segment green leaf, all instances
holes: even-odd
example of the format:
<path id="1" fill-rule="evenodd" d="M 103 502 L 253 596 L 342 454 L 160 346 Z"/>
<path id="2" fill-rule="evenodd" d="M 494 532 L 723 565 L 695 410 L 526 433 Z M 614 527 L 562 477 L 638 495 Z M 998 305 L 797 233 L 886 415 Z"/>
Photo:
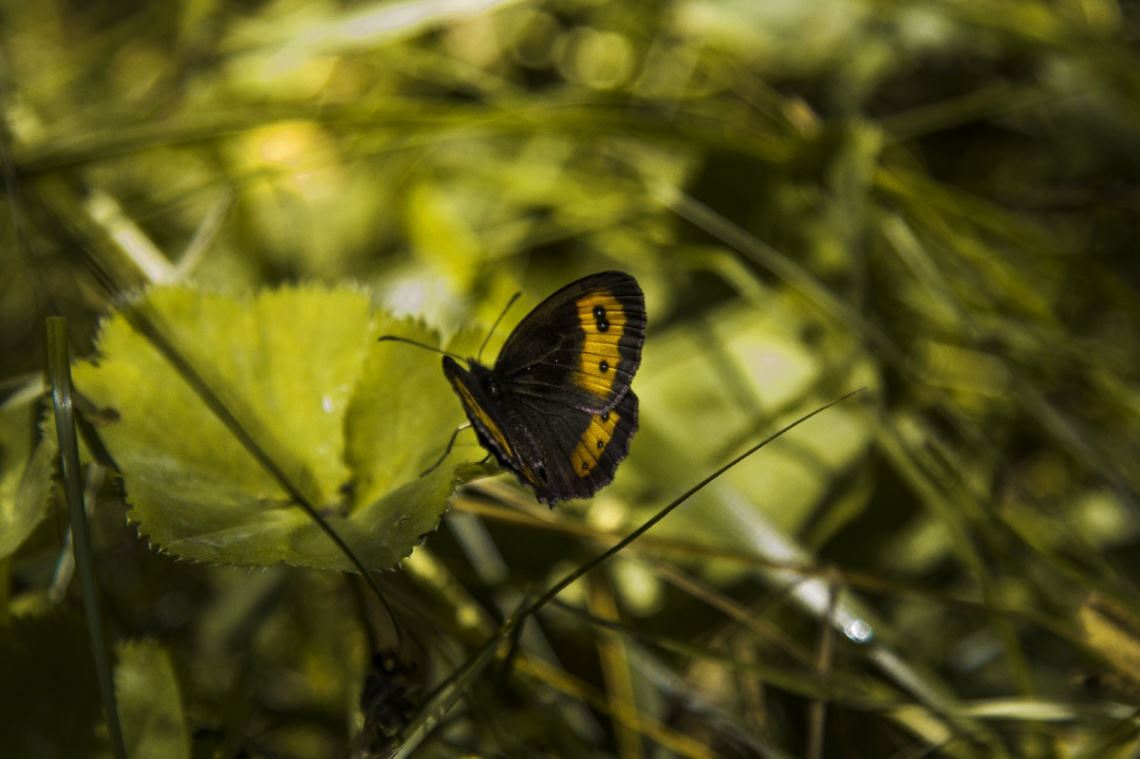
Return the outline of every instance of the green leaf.
<path id="1" fill-rule="evenodd" d="M 47 514 L 56 447 L 44 441 L 37 442 L 36 423 L 41 410 L 33 396 L 20 396 L 0 409 L 0 559 L 6 558 L 15 552 Z"/>
<path id="2" fill-rule="evenodd" d="M 132 759 L 147 757 L 175 759 L 190 756 L 190 739 L 187 730 L 176 676 L 168 651 L 156 642 L 151 641 L 121 642 L 117 650 L 119 660 L 115 670 L 116 696 L 128 754 Z"/>
<path id="3" fill-rule="evenodd" d="M 319 568 L 349 569 L 349 560 L 298 505 L 291 493 L 312 503 L 368 568 L 390 569 L 409 553 L 419 536 L 435 528 L 455 483 L 455 469 L 440 467 L 421 479 L 424 462 L 437 455 L 461 416 L 451 397 L 434 354 L 397 343 L 376 343 L 378 334 L 393 332 L 434 345 L 436 337 L 423 326 L 386 317 L 371 318 L 368 296 L 356 289 L 305 287 L 267 292 L 245 300 L 180 288 L 154 290 L 105 324 L 99 340 L 100 359 L 75 368 L 75 385 L 115 422 L 100 431 L 124 479 L 133 519 L 155 544 L 182 557 L 226 564 L 266 566 L 280 561 Z"/>

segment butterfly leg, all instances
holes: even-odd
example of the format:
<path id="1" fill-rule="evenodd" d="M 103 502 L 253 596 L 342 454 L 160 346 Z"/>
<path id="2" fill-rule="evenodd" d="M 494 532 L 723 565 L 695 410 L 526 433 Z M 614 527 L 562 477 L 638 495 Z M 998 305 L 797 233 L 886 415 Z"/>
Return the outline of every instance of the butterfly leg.
<path id="1" fill-rule="evenodd" d="M 420 477 L 425 476 L 441 465 L 451 451 L 457 435 L 462 431 L 472 426 L 470 422 L 466 422 L 458 427 L 454 430 L 443 453 L 434 464 L 420 474 Z"/>

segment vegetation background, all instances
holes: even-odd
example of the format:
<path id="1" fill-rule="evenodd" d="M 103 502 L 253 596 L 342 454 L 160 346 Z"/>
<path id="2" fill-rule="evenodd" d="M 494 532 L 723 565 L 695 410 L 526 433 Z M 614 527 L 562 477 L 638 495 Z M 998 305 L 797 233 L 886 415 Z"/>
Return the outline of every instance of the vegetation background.
<path id="1" fill-rule="evenodd" d="M 0 756 L 111 756 L 59 489 L 50 487 L 56 441 L 42 380 L 45 317 L 67 316 L 84 444 L 95 578 L 129 756 L 326 758 L 416 750 L 418 756 L 1127 757 L 1140 751 L 1140 530 L 1140 80 L 1138 3 L 1106 0 L 798 0 L 274 1 L 0 0 L 0 381 Z M 605 268 L 631 272 L 645 289 L 651 327 L 638 377 L 642 426 L 612 488 L 547 511 L 510 478 L 462 464 L 483 456 L 467 432 L 436 478 L 416 478 L 463 416 L 431 353 L 373 339 L 392 330 L 472 353 L 513 291 L 524 293 L 487 348 L 491 357 L 520 315 L 565 282 Z M 507 635 L 500 623 L 750 445 L 826 401 L 868 387 L 753 455 Z M 405 632 L 399 649 L 370 670 L 370 655 L 397 646 L 385 609 L 298 503 L 306 499 L 337 528 L 380 584 Z"/>

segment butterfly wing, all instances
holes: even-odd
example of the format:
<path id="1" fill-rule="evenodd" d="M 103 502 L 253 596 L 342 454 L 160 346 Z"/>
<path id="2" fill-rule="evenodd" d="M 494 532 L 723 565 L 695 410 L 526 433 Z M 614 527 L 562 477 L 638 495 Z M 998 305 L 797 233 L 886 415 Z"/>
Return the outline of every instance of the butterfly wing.
<path id="1" fill-rule="evenodd" d="M 498 382 L 498 378 L 487 368 L 473 362 L 469 370 L 462 367 L 449 356 L 444 356 L 442 362 L 444 373 L 459 397 L 465 412 L 476 432 L 481 444 L 494 455 L 501 465 L 517 473 L 521 472 L 522 462 L 527 453 L 518 447 L 517 424 L 500 397 L 496 398 L 488 389 L 489 383 Z"/>
<path id="2" fill-rule="evenodd" d="M 539 501 L 552 505 L 559 500 L 587 498 L 612 481 L 618 465 L 628 454 L 632 437 L 638 428 L 638 399 L 632 391 L 627 391 L 611 410 L 592 413 L 541 400 L 520 399 L 516 408 L 522 429 L 528 431 L 543 430 L 540 436 L 531 435 L 528 444 L 542 447 L 529 471 L 516 472 L 522 484 L 531 486 Z"/>
<path id="3" fill-rule="evenodd" d="M 559 500 L 588 497 L 612 480 L 616 467 L 628 452 L 630 438 L 636 429 L 637 399 L 629 390 L 613 410 L 593 414 L 546 399 L 531 399 L 512 395 L 502 387 L 500 378 L 491 370 L 476 363 L 466 370 L 448 356 L 443 358 L 444 373 L 455 389 L 480 442 L 497 460 L 501 466 L 515 474 L 520 483 L 531 488 L 539 500 L 552 505 Z"/>
<path id="4" fill-rule="evenodd" d="M 599 413 L 614 408 L 626 394 L 640 362 L 647 322 L 642 291 L 634 278 L 622 272 L 610 271 L 589 276 L 571 283 L 549 297 L 527 315 L 508 338 L 495 364 L 495 371 L 514 395 L 535 400 L 550 400 L 588 412 Z"/>

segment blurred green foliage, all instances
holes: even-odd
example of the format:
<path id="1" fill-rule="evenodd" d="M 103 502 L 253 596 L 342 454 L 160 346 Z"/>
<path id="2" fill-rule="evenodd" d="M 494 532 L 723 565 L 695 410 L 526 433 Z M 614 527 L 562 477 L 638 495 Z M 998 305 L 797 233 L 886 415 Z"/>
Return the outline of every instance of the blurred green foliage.
<path id="1" fill-rule="evenodd" d="M 421 756 L 1133 756 L 1140 741 L 1133 710 L 1140 690 L 1140 376 L 1140 59 L 1140 5 L 1106 0 L 944 0 L 381 2 L 319 0 L 50 3 L 0 0 L 0 418 L 0 682 L 0 756 L 110 755 L 71 579 L 65 506 L 46 474 L 55 443 L 41 398 L 44 318 L 69 317 L 86 448 L 95 563 L 131 756 L 311 757 L 383 754 L 411 734 Z M 631 272 L 645 289 L 650 327 L 640 374 L 641 427 L 613 485 L 591 500 L 542 509 L 507 476 L 471 480 L 431 535 L 454 477 L 470 481 L 483 454 L 468 431 L 434 477 L 415 479 L 464 416 L 430 353 L 372 339 L 391 330 L 471 355 L 513 292 L 524 293 L 486 349 L 491 358 L 523 313 L 570 279 L 609 268 Z M 452 685 L 463 697 L 445 714 L 405 713 L 399 703 L 420 704 L 521 606 L 741 451 L 803 413 L 862 385 L 868 392 L 813 419 L 729 472 L 608 564 L 573 585 L 524 626 L 511 659 L 487 658 Z M 400 668 L 376 671 L 361 701 L 372 655 L 397 640 L 387 615 L 333 547 L 249 454 L 245 430 L 375 568 L 399 568 L 377 576 L 406 633 Z M 145 309 L 187 363 L 172 362 L 130 318 Z M 405 527 L 352 523 L 380 502 L 416 515 Z M 187 374 L 191 372 L 237 414 L 221 420 Z"/>

